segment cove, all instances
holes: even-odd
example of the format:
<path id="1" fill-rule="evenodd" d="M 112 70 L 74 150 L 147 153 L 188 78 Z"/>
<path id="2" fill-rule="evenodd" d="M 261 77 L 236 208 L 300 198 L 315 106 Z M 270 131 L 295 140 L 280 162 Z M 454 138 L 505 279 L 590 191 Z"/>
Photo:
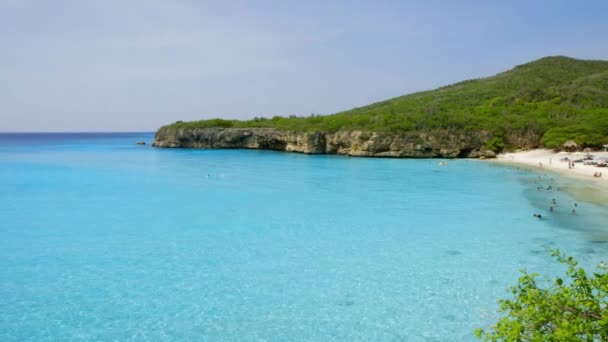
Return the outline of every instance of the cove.
<path id="1" fill-rule="evenodd" d="M 521 268 L 551 275 L 563 269 L 552 261 L 546 248 L 559 248 L 591 267 L 606 256 L 606 208 L 574 198 L 564 191 L 537 191 L 538 183 L 560 185 L 564 180 L 529 171 L 468 160 L 449 160 L 441 167 L 438 160 L 371 159 L 247 150 L 206 150 L 160 149 L 133 144 L 140 140 L 151 141 L 152 134 L 116 134 L 0 135 L 0 339 L 6 341 L 77 340 L 196 340 L 343 341 L 364 340 L 387 341 L 474 341 L 472 330 L 495 321 L 496 300 L 508 296 L 507 287 L 515 283 Z M 552 197 L 559 203 L 555 216 L 545 212 Z M 568 213 L 574 202 L 578 204 L 576 217 Z M 542 211 L 544 220 L 534 219 L 531 214 Z"/>

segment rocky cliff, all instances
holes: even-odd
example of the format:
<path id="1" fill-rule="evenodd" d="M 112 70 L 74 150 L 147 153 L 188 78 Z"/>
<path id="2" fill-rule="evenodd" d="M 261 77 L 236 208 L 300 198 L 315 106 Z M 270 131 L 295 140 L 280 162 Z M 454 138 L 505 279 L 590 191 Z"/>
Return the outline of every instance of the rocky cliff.
<path id="1" fill-rule="evenodd" d="M 464 158 L 495 157 L 494 152 L 486 149 L 484 144 L 490 139 L 489 133 L 479 132 L 475 135 L 444 131 L 422 132 L 411 132 L 400 134 L 376 133 L 357 131 L 340 131 L 335 133 L 317 132 L 301 132 L 285 131 L 268 128 L 194 128 L 196 129 L 163 127 L 157 131 L 153 146 L 168 148 L 252 149 L 262 149 L 303 153 L 308 154 L 335 154 L 366 157 L 432 158 L 436 157 L 451 158 Z"/>

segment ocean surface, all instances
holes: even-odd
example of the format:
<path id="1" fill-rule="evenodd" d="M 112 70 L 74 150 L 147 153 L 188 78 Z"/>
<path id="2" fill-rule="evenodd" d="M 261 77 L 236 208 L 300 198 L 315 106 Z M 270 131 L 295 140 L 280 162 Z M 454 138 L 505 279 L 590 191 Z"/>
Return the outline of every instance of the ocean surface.
<path id="1" fill-rule="evenodd" d="M 564 189 L 574 186 L 565 180 L 549 175 L 472 160 L 449 160 L 441 167 L 438 160 L 373 159 L 307 155 L 251 150 L 202 150 L 158 149 L 134 144 L 139 140 L 152 141 L 152 134 L 0 134 L 0 341 L 475 341 L 472 331 L 496 321 L 497 300 L 508 296 L 507 287 L 515 283 L 522 267 L 548 276 L 565 270 L 553 261 L 547 248 L 557 248 L 580 259 L 585 266 L 592 267 L 608 255 L 607 208 L 577 200 L 576 215 L 571 215 L 575 200 Z M 553 197 L 558 204 L 554 213 L 548 211 Z M 532 217 L 541 212 L 543 220 Z"/>

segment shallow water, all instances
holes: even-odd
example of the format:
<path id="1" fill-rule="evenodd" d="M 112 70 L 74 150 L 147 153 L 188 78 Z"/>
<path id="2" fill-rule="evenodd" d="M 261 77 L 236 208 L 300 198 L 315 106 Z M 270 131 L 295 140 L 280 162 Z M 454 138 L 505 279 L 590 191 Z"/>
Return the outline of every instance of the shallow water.
<path id="1" fill-rule="evenodd" d="M 566 191 L 537 191 L 538 185 L 559 187 L 564 181 L 526 171 L 468 160 L 450 161 L 443 168 L 434 160 L 370 159 L 237 150 L 169 150 L 133 145 L 138 140 L 152 141 L 152 134 L 0 135 L 0 340 L 5 341 L 107 340 L 312 341 L 474 341 L 472 329 L 495 322 L 496 299 L 509 295 L 505 289 L 516 281 L 521 267 L 547 274 L 563 271 L 551 259 L 546 249 L 559 247 L 591 267 L 607 255 L 607 208 L 573 199 Z M 548 211 L 552 197 L 559 203 L 554 214 Z M 544 220 L 533 219 L 534 212 L 542 213 Z M 575 200 L 577 215 L 569 214 Z"/>

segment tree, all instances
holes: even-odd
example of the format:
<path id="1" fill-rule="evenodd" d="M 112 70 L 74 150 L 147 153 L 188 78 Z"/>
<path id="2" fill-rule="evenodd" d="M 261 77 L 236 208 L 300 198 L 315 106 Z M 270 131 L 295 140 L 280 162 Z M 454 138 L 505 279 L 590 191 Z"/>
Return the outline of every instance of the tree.
<path id="1" fill-rule="evenodd" d="M 475 336 L 486 341 L 608 341 L 608 274 L 606 270 L 607 266 L 603 262 L 598 266 L 599 270 L 590 275 L 582 268 L 578 266 L 578 262 L 571 257 L 567 257 L 558 250 L 554 250 L 551 255 L 568 267 L 565 278 L 556 278 L 552 285 L 545 288 L 539 285 L 537 281 L 538 274 L 530 274 L 525 269 L 516 286 L 511 287 L 512 299 L 504 299 L 499 301 L 500 306 L 499 311 L 503 316 L 498 322 L 487 331 L 476 329 Z"/>

